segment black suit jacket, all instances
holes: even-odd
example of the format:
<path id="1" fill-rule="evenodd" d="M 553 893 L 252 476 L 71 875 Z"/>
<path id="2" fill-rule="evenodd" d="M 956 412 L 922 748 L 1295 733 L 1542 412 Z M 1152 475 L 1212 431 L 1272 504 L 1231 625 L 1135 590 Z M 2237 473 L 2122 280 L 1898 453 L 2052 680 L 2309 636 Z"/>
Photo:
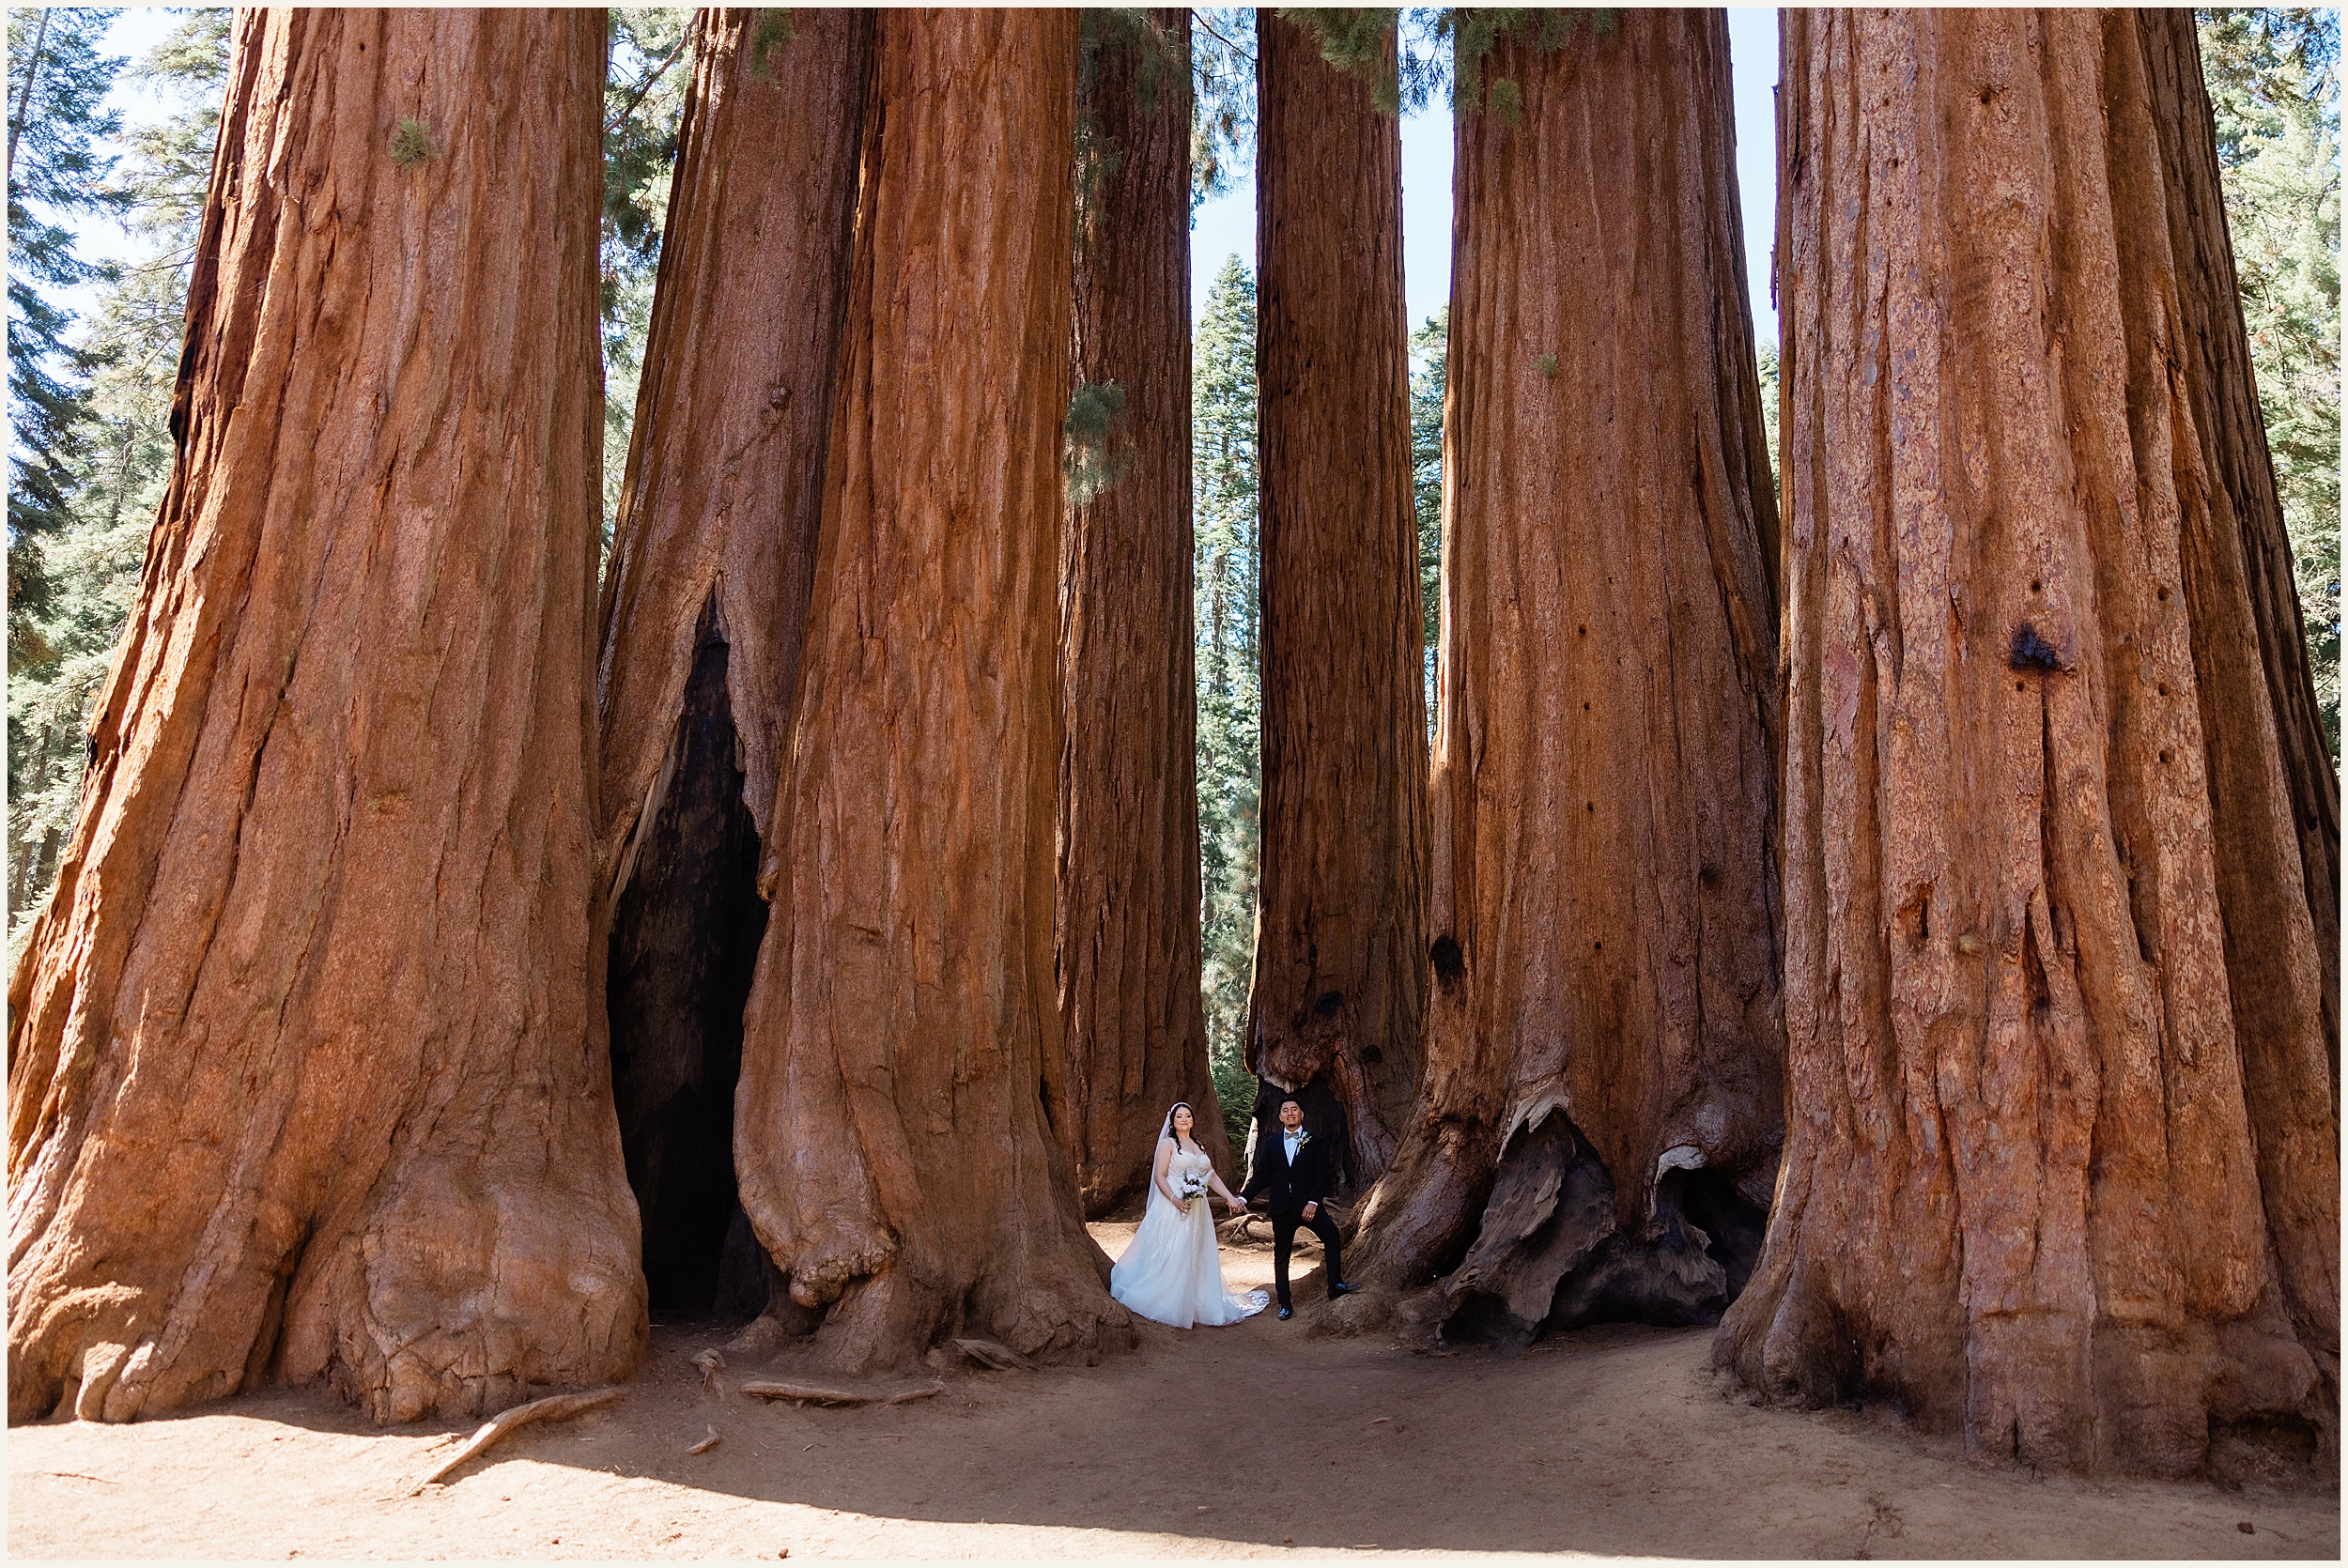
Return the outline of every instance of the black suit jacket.
<path id="1" fill-rule="evenodd" d="M 1259 1134 L 1252 1176 L 1242 1195 L 1251 1200 L 1260 1195 L 1267 1200 L 1270 1213 L 1274 1219 L 1298 1219 L 1307 1203 L 1326 1206 L 1326 1193 L 1332 1180 L 1329 1146 L 1321 1135 L 1307 1135 L 1293 1166 L 1288 1161 L 1284 1129 L 1274 1126 Z"/>

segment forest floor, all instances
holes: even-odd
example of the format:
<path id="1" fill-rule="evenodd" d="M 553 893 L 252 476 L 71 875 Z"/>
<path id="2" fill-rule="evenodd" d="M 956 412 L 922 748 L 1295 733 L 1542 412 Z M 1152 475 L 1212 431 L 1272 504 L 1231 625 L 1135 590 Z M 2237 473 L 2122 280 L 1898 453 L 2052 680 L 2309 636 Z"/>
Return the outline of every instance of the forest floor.
<path id="1" fill-rule="evenodd" d="M 1089 1369 L 952 1374 L 946 1395 L 901 1407 L 819 1410 L 708 1392 L 688 1357 L 727 1335 L 714 1325 L 657 1327 L 649 1365 L 619 1404 L 571 1422 L 527 1428 L 421 1497 L 404 1495 L 471 1422 L 378 1429 L 317 1391 L 271 1390 L 135 1425 L 40 1424 L 8 1434 L 8 1552 L 15 1558 L 219 1557 L 1186 1557 L 1529 1554 L 1696 1557 L 2336 1557 L 2341 1543 L 2338 1492 L 2224 1491 L 2198 1484 L 2042 1481 L 1983 1468 L 1859 1413 L 1768 1411 L 1722 1397 L 1705 1370 L 1710 1331 L 1606 1328 L 1540 1344 L 1520 1358 L 1410 1355 L 1383 1339 L 1315 1336 L 1310 1305 L 1286 1325 L 1266 1314 L 1231 1328 L 1183 1332 L 1143 1323 L 1140 1349 Z M 1269 1284 L 1269 1246 L 1225 1248 L 1233 1285 Z M 1093 1230 L 1114 1256 L 1133 1227 L 1100 1224 Z M 699 1457 L 685 1452 L 713 1428 L 723 1440 Z"/>

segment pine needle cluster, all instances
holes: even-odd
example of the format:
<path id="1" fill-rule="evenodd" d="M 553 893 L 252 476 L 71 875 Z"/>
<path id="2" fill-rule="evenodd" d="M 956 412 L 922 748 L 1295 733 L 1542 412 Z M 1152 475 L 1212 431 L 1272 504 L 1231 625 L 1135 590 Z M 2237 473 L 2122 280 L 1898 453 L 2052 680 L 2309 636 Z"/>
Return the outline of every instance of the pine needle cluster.
<path id="1" fill-rule="evenodd" d="M 1127 395 L 1121 385 L 1115 382 L 1079 384 L 1073 391 L 1064 423 L 1062 466 L 1067 499 L 1073 506 L 1088 505 L 1112 490 L 1130 474 L 1138 457 L 1124 429 L 1127 414 Z"/>

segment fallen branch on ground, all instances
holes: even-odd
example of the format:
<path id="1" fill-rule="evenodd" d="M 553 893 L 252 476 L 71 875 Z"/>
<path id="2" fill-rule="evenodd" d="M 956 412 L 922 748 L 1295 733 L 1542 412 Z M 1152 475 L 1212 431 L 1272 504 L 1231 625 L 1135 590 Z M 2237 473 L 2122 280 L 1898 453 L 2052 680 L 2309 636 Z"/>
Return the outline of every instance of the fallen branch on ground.
<path id="1" fill-rule="evenodd" d="M 566 1419 L 618 1401 L 626 1390 L 615 1386 L 588 1392 L 551 1396 L 521 1405 L 501 1413 L 475 1432 L 457 1451 L 409 1489 L 408 1496 L 416 1496 L 520 1427 L 544 1421 Z"/>
<path id="2" fill-rule="evenodd" d="M 939 1381 L 892 1393 L 856 1391 L 814 1384 L 766 1381 L 741 1384 L 740 1391 L 762 1398 L 792 1400 L 826 1406 L 897 1405 L 935 1396 L 945 1391 L 945 1385 Z"/>

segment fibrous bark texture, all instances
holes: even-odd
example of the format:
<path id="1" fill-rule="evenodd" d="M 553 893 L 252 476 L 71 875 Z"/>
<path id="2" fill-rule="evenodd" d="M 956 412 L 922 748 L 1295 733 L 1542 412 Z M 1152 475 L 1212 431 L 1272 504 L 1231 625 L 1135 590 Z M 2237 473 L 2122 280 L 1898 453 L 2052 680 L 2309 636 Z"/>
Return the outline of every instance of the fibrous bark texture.
<path id="1" fill-rule="evenodd" d="M 1757 1249 L 1783 1133 L 1772 734 L 1776 724 L 1776 527 L 1747 303 L 1722 14 L 1691 10 L 1627 13 L 1615 29 L 1551 49 L 1504 38 L 1484 69 L 1522 92 L 1521 118 L 1483 110 L 1459 121 L 1447 409 L 1442 687 L 1433 789 L 1432 964 L 1426 1078 L 1408 1136 L 1368 1217 L 1375 1273 L 1400 1285 L 1450 1268 L 1451 1334 L 1522 1345 L 1542 1325 L 1609 1315 L 1708 1322 L 1742 1284 Z"/>
<path id="2" fill-rule="evenodd" d="M 636 1231 L 611 1112 L 590 902 L 595 800 L 589 679 L 599 484 L 596 222 L 604 43 L 600 11 L 294 9 L 240 13 L 171 421 L 178 450 L 122 650 L 102 698 L 81 821 L 56 891 L 10 983 L 10 1418 L 39 1414 L 78 1380 L 77 1412 L 116 1421 L 226 1394 L 272 1374 L 332 1386 L 381 1421 L 504 1406 L 525 1386 L 607 1382 L 630 1372 L 646 1336 Z"/>
<path id="3" fill-rule="evenodd" d="M 1110 490 L 1069 507 L 1059 542 L 1059 653 L 1063 734 L 1058 854 L 1058 1005 L 1070 1059 L 1071 1135 L 1086 1213 L 1102 1215 L 1144 1190 L 1166 1109 L 1180 1099 L 1194 1106 L 1197 1137 L 1228 1168 L 1229 1148 L 1210 1074 L 1200 990 L 1200 892 L 1196 775 L 1192 572 L 1189 284 L 1190 105 L 1185 87 L 1191 13 L 1168 8 L 1147 13 L 1154 39 L 1101 48 L 1078 105 L 1115 161 L 1080 222 L 1074 272 L 1074 377 L 1081 385 L 1120 387 L 1126 401 L 1108 457 L 1120 474 Z M 1156 81 L 1137 50 L 1156 46 L 1177 63 L 1171 80 Z"/>
<path id="4" fill-rule="evenodd" d="M 2319 959 L 2324 965 L 2323 1014 L 2335 1110 L 2340 1102 L 2340 786 L 2322 730 L 2285 526 L 2256 391 L 2218 172 L 2213 116 L 2200 65 L 2198 38 L 2191 11 L 2145 8 L 2139 15 L 2152 121 L 2158 134 L 2180 314 L 2175 347 L 2188 361 L 2187 387 L 2203 463 L 2222 495 L 2211 503 L 2219 518 L 2230 509 L 2241 537 L 2239 572 L 2253 618 Z M 2231 797 L 2257 801 L 2264 792 L 2256 776 L 2269 763 L 2263 751 L 2218 720 L 2233 699 L 2226 685 L 2238 672 L 2201 658 L 2205 731 L 2214 736 L 2213 792 L 2221 808 Z M 2241 868 L 2263 875 L 2275 862 L 2254 853 Z"/>
<path id="5" fill-rule="evenodd" d="M 796 18 L 791 38 L 759 49 L 757 11 L 703 9 L 693 22 L 695 57 L 611 560 L 603 592 L 599 707 L 603 788 L 598 866 L 608 908 L 612 1075 L 629 1175 L 642 1212 L 645 1265 L 655 1308 L 708 1309 L 736 1203 L 732 1132 L 744 1008 L 776 872 L 770 818 L 787 756 L 823 500 L 823 481 L 847 291 L 872 20 L 865 10 L 810 10 Z M 764 1286 L 747 1222 L 733 1223 L 730 1272 Z"/>
<path id="6" fill-rule="evenodd" d="M 994 1337 L 1019 1352 L 1089 1355 L 1131 1336 L 1130 1321 L 1105 1292 L 1105 1262 L 1082 1228 L 1067 1137 L 1066 1065 L 1054 991 L 1054 825 L 1060 746 L 1055 649 L 1059 428 L 1068 395 L 1073 129 L 1077 19 L 1073 11 L 885 11 L 879 19 L 851 296 L 793 760 L 775 814 L 784 858 L 749 1012 L 735 1135 L 745 1207 L 798 1309 L 821 1309 L 816 1354 L 850 1370 L 899 1361 L 952 1331 Z"/>
<path id="7" fill-rule="evenodd" d="M 1789 689 L 1784 825 L 1789 1119 L 1786 1162 L 1760 1269 L 1723 1324 L 1718 1353 L 1745 1384 L 1783 1400 L 1885 1396 L 1981 1453 L 2046 1468 L 2227 1472 L 2318 1449 L 2337 1428 L 2339 1178 L 2316 948 L 2233 506 L 2203 422 L 2212 398 L 2190 333 L 2221 301 L 2185 302 L 2202 283 L 2178 259 L 2156 20 L 2126 11 L 1784 13 L 1779 140 Z"/>
<path id="8" fill-rule="evenodd" d="M 622 876 L 632 835 L 657 795 L 681 712 L 703 609 L 715 596 L 718 635 L 728 643 L 727 698 L 739 736 L 744 798 L 765 841 L 788 746 L 823 497 L 822 484 L 844 315 L 872 23 L 870 11 L 809 9 L 795 15 L 792 38 L 758 51 L 756 10 L 703 10 L 694 21 L 695 74 L 685 114 L 626 479 L 603 596 L 599 694 L 606 809 L 598 841 L 606 884 Z"/>
<path id="9" fill-rule="evenodd" d="M 1267 10 L 1259 27 L 1259 347 L 1261 560 L 1262 735 L 1258 928 L 1246 1039 L 1250 1067 L 1282 1089 L 1326 1080 L 1344 1110 L 1351 1178 L 1365 1185 L 1386 1166 L 1416 1084 L 1426 984 L 1427 744 L 1415 527 L 1412 502 L 1398 119 L 1375 109 L 1367 83 L 1329 64 L 1307 31 Z"/>

